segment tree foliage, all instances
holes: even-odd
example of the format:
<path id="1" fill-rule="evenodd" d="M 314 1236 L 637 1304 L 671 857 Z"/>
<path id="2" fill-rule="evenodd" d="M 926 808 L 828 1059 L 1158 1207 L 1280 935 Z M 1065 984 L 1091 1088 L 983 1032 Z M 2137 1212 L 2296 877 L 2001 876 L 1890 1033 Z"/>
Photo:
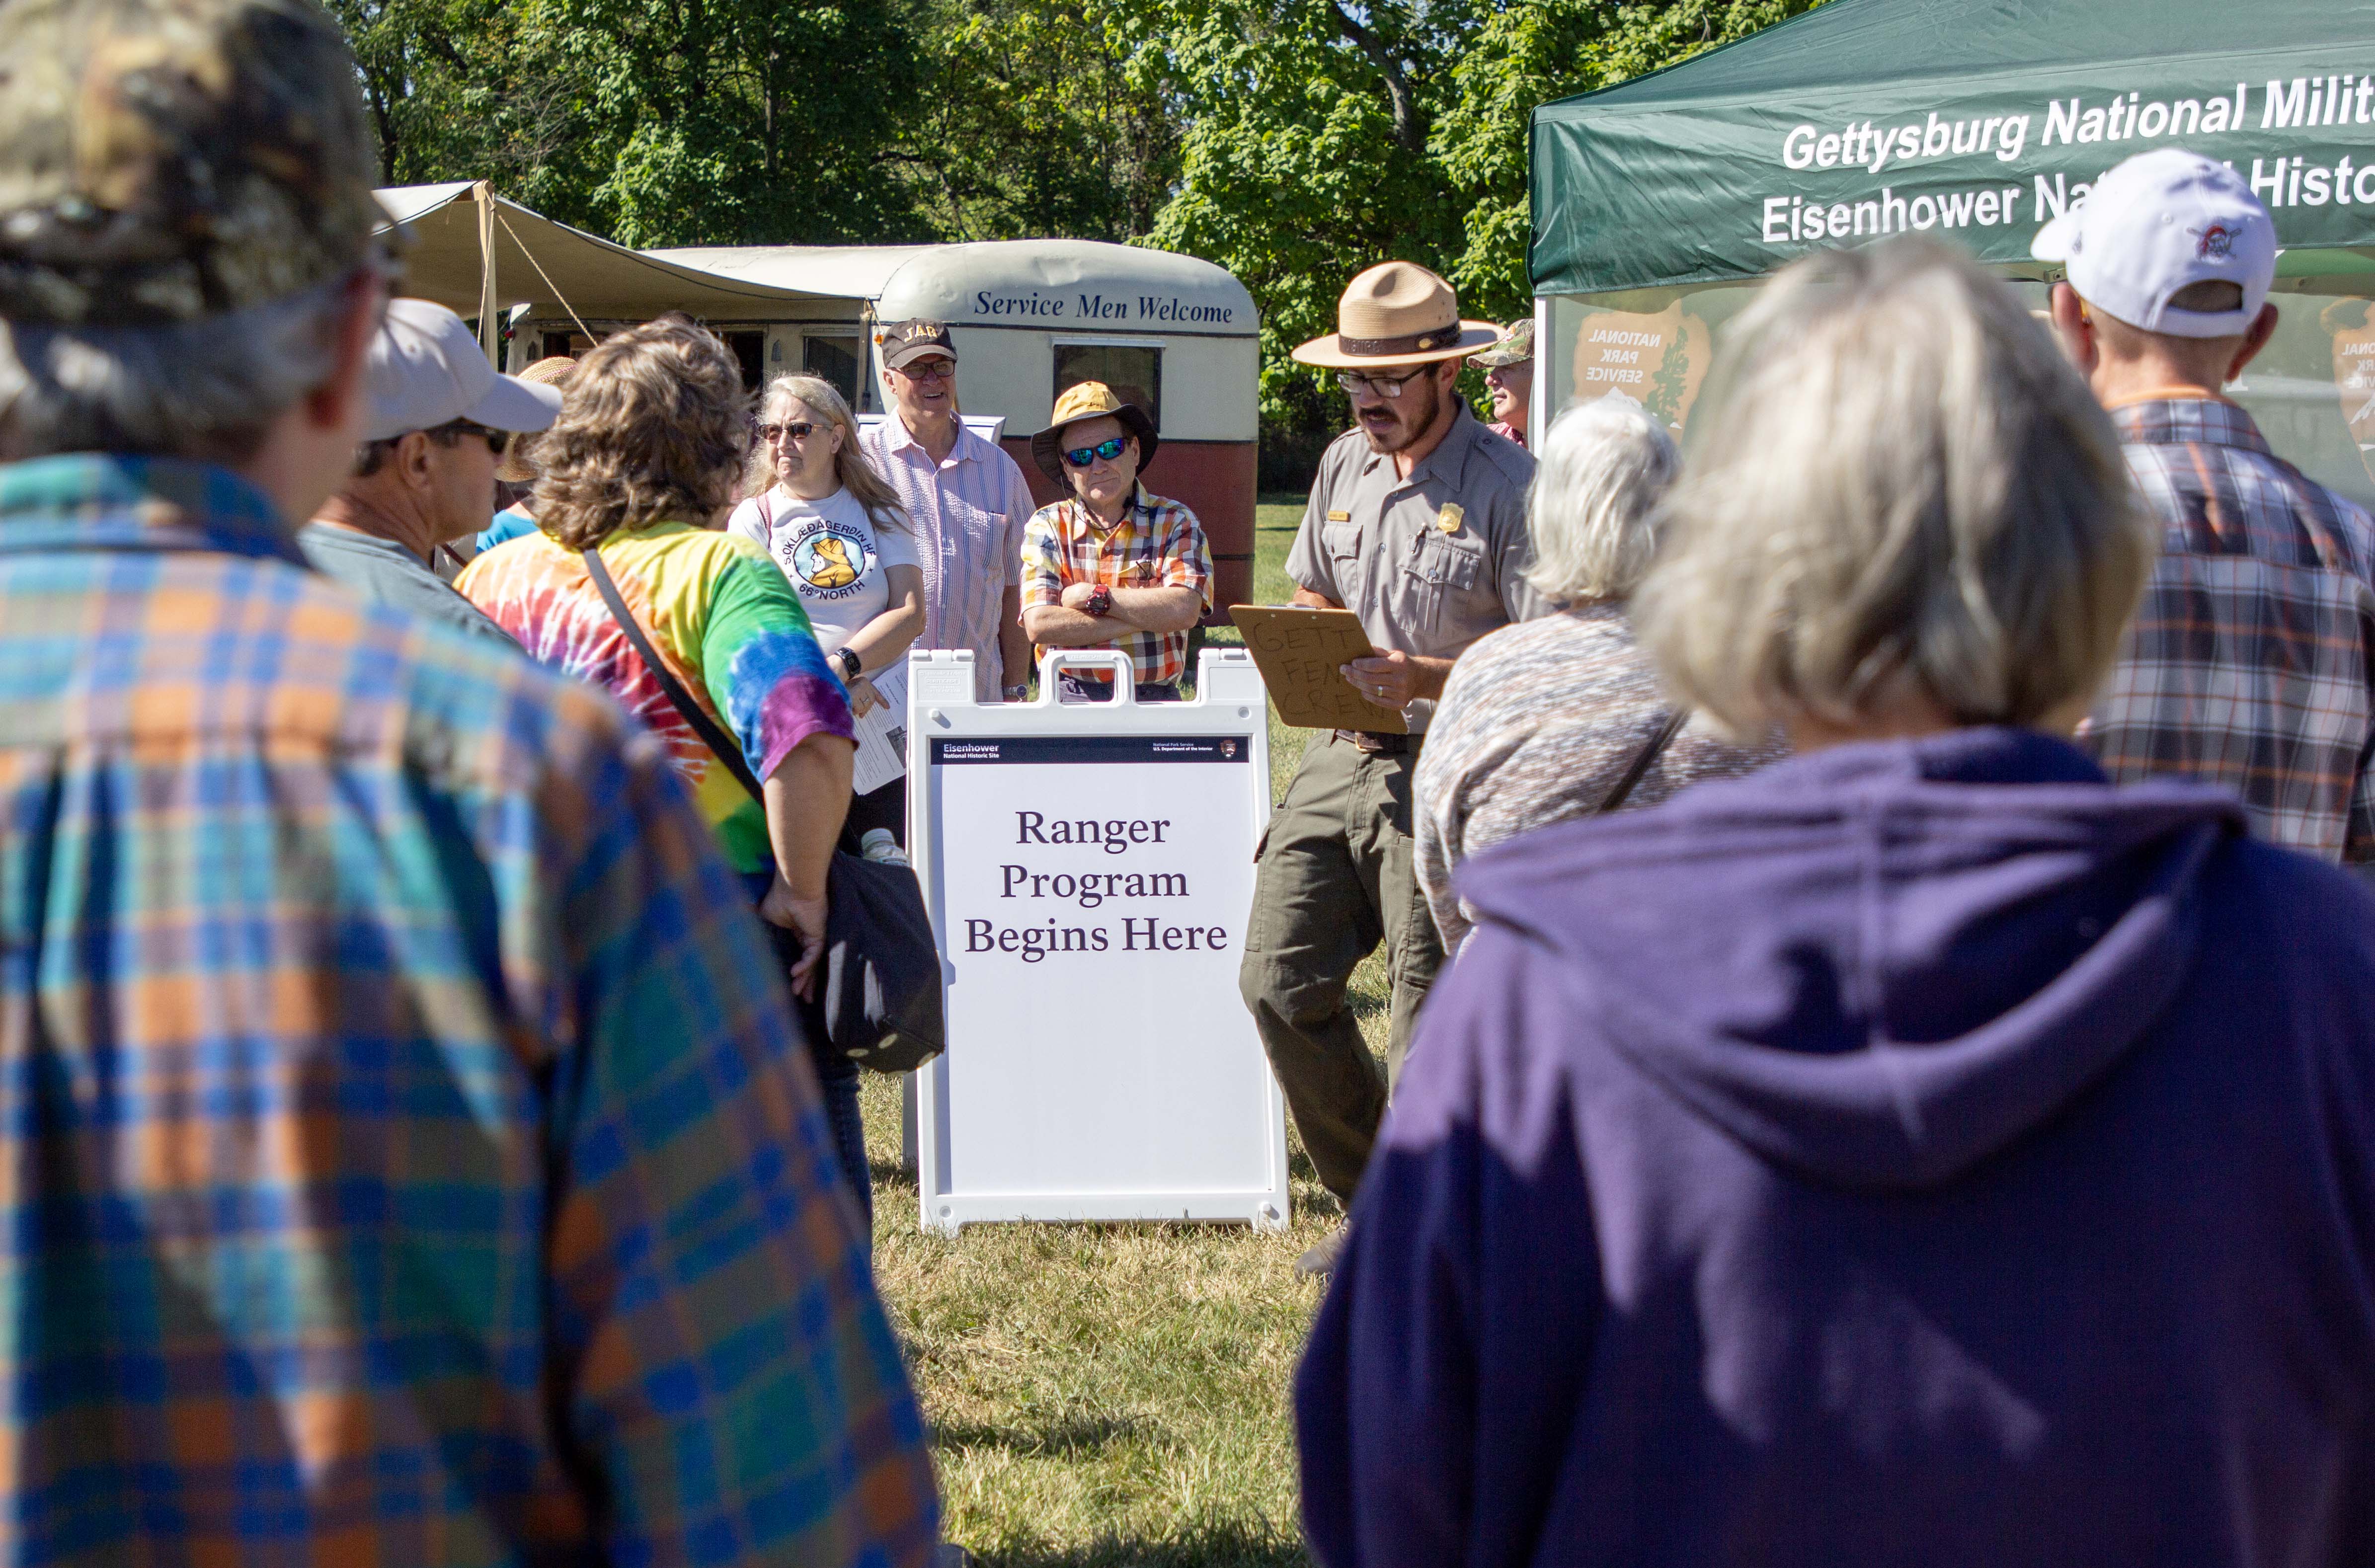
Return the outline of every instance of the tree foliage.
<path id="1" fill-rule="evenodd" d="M 1264 312 L 1263 405 L 1270 424 L 1313 430 L 1341 418 L 1341 399 L 1285 350 L 1331 326 L 1335 298 L 1353 272 L 1391 256 L 1423 262 L 1453 279 L 1467 313 L 1505 319 L 1527 308 L 1527 124 L 1536 104 L 1656 69 L 1806 9 L 1810 0 L 330 0 L 353 36 L 391 183 L 480 177 L 539 210 L 633 244 L 894 242 L 1059 235 L 1153 243 L 1217 260 L 1244 280 Z"/>

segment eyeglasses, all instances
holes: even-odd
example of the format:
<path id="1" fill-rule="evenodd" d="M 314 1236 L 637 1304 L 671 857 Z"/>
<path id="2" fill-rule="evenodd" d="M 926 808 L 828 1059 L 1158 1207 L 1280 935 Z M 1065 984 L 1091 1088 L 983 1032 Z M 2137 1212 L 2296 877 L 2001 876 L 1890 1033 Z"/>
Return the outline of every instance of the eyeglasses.
<path id="1" fill-rule="evenodd" d="M 912 381 L 945 380 L 953 373 L 953 362 L 942 358 L 912 362 L 896 370 L 897 373 Z"/>
<path id="2" fill-rule="evenodd" d="M 1388 378 L 1351 371 L 1340 371 L 1335 378 L 1341 388 L 1354 395 L 1370 395 L 1391 399 L 1400 399 L 1406 383 L 1428 373 L 1434 366 L 1421 366 L 1398 377 Z"/>
<path id="3" fill-rule="evenodd" d="M 1068 450 L 1063 453 L 1064 459 L 1073 467 L 1084 469 L 1099 459 L 1108 462 L 1117 460 L 1128 444 L 1130 438 L 1127 436 L 1117 436 L 1092 446 Z"/>
<path id="4" fill-rule="evenodd" d="M 505 453 L 514 432 L 496 430 L 467 419 L 455 419 L 426 432 L 442 444 L 450 445 L 473 437 L 484 440 L 490 453 L 500 458 Z"/>
<path id="5" fill-rule="evenodd" d="M 819 427 L 814 423 L 807 420 L 784 424 L 763 423 L 757 428 L 762 438 L 772 442 L 787 434 L 794 442 L 803 442 L 810 437 Z"/>

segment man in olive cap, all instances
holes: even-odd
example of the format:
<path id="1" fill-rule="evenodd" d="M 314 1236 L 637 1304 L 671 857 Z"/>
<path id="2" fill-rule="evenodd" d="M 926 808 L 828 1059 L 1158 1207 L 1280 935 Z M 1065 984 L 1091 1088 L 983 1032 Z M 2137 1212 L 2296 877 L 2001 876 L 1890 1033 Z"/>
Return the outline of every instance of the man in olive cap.
<path id="1" fill-rule="evenodd" d="M 601 694 L 349 592 L 308 569 L 290 538 L 352 465 L 387 273 L 354 59 L 312 0 L 0 0 L 0 1162 L 9 1173 L 0 1387 L 10 1411 L 0 1491 L 0 1559 L 100 1562 L 927 1562 L 937 1514 L 917 1412 L 832 1161 L 817 1097 L 762 936 L 665 755 Z"/>

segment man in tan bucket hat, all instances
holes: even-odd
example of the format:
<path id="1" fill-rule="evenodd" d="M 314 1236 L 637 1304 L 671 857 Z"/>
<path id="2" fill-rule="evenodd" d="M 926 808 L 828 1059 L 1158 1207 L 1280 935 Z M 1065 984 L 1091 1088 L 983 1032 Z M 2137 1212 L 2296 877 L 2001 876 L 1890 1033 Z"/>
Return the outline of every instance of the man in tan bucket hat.
<path id="1" fill-rule="evenodd" d="M 1370 701 L 1401 710 L 1408 734 L 1335 731 L 1310 736 L 1301 766 L 1264 839 L 1240 985 L 1322 1182 L 1349 1206 L 1374 1142 L 1388 1094 L 1344 999 L 1352 969 L 1383 940 L 1393 990 L 1388 1070 L 1398 1074 L 1416 1012 L 1442 960 L 1440 942 L 1415 877 L 1410 786 L 1436 699 L 1457 654 L 1492 630 L 1549 610 L 1520 576 L 1529 560 L 1523 502 L 1533 460 L 1475 419 L 1455 390 L 1464 360 L 1503 336 L 1490 323 L 1461 321 L 1451 286 L 1417 265 L 1390 261 L 1357 276 L 1339 301 L 1339 331 L 1294 349 L 1297 360 L 1337 370 L 1358 425 L 1328 448 L 1287 564 L 1298 605 L 1353 608 L 1379 654 L 1344 666 L 1343 677 Z M 1324 1274 L 1333 1264 L 1336 1237 L 1307 1251 L 1298 1270 Z"/>

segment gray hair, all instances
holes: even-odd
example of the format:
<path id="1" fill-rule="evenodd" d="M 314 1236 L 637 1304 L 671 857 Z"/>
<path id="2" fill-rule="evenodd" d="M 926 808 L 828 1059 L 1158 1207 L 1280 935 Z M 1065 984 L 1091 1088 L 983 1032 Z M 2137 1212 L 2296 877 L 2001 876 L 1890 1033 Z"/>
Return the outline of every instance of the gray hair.
<path id="1" fill-rule="evenodd" d="M 1631 603 L 1636 628 L 1676 692 L 1744 734 L 1800 715 L 1854 729 L 1916 697 L 1959 724 L 2033 725 L 2096 690 L 2113 658 L 2153 560 L 2156 535 L 2134 499 L 2113 426 L 2086 386 L 2015 296 L 1957 248 L 1925 237 L 1804 257 L 1778 275 L 1731 327 L 1691 422 L 1686 473 L 1667 501 L 1668 548 Z"/>
<path id="2" fill-rule="evenodd" d="M 1533 560 L 1524 573 L 1527 583 L 1547 597 L 1566 604 L 1624 597 L 1637 584 L 1654 557 L 1658 536 L 1654 509 L 1675 478 L 1681 461 L 1673 440 L 1639 403 L 1619 392 L 1570 407 L 1558 416 L 1540 443 L 1536 474 L 1529 493 L 1528 516 Z"/>
<path id="3" fill-rule="evenodd" d="M 349 273 L 261 306 L 186 323 L 136 327 L 69 326 L 0 321 L 0 461 L 17 461 L 62 452 L 106 452 L 237 463 L 253 455 L 278 415 L 328 381 L 333 372 L 352 275 Z"/>

